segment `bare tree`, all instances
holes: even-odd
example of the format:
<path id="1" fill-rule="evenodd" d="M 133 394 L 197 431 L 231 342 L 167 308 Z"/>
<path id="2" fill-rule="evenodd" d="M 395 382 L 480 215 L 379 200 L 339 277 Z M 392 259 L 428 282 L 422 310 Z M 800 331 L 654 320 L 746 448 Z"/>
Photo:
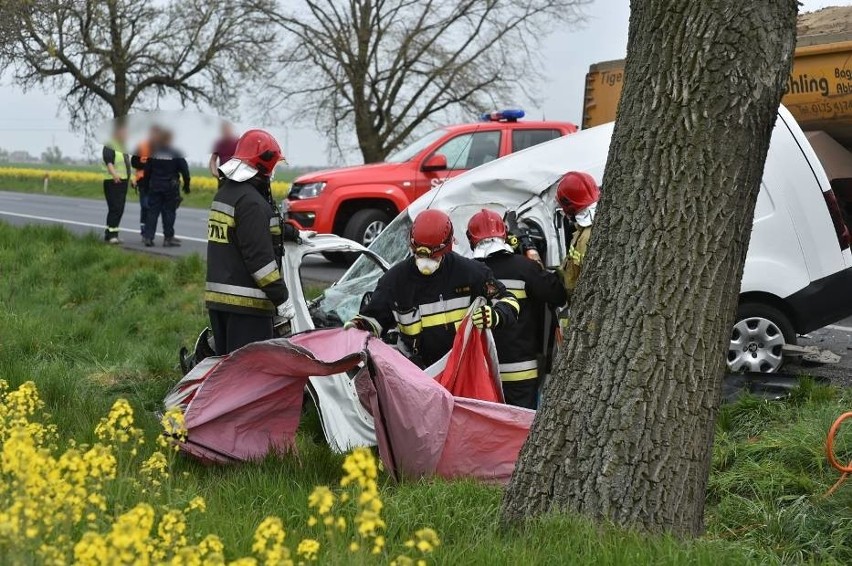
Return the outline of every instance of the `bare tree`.
<path id="1" fill-rule="evenodd" d="M 73 126 L 80 126 L 102 116 L 123 117 L 135 106 L 152 104 L 161 96 L 175 94 L 183 104 L 207 104 L 220 109 L 232 103 L 240 80 L 257 76 L 263 69 L 258 63 L 258 49 L 266 49 L 271 29 L 266 13 L 272 2 L 235 0 L 178 0 L 160 3 L 147 0 L 4 0 L 0 30 L 0 71 L 10 71 L 17 83 L 25 88 L 43 86 L 64 93 L 63 103 L 70 115 Z"/>
<path id="2" fill-rule="evenodd" d="M 302 115 L 313 115 L 319 128 L 329 132 L 339 147 L 343 132 L 355 132 L 364 162 L 382 161 L 420 126 L 436 118 L 447 118 L 449 112 L 462 110 L 470 114 L 492 108 L 523 95 L 530 98 L 538 78 L 539 42 L 556 25 L 580 20 L 580 7 L 591 0 L 348 0 L 301 0 L 296 8 L 270 14 L 286 33 L 286 57 L 282 58 L 284 72 L 276 78 L 280 104 L 296 102 Z"/>
<path id="3" fill-rule="evenodd" d="M 605 188 L 579 284 L 572 305 L 572 326 L 528 439 L 503 502 L 503 519 L 509 523 L 539 514 L 570 511 L 654 531 L 668 531 L 687 536 L 701 532 L 714 429 L 728 343 L 766 155 L 795 44 L 797 0 L 636 0 L 632 1 L 624 87 L 603 182 Z"/>

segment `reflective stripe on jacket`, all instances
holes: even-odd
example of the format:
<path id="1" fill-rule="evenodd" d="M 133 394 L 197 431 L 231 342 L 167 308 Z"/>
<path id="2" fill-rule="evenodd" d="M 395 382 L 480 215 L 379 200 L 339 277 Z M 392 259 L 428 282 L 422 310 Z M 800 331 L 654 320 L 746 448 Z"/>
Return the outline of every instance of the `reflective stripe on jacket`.
<path id="1" fill-rule="evenodd" d="M 210 309 L 270 316 L 275 313 L 277 307 L 288 299 L 288 292 L 281 275 L 281 231 L 280 216 L 261 191 L 268 188 L 261 183 L 252 181 L 241 183 L 228 181 L 218 190 L 210 209 L 208 219 L 207 277 L 205 295 L 206 306 Z"/>
<path id="2" fill-rule="evenodd" d="M 578 227 L 573 236 L 570 245 L 568 253 L 563 262 L 560 269 L 563 279 L 564 286 L 569 295 L 571 294 L 576 287 L 587 250 L 592 228 L 588 227 Z"/>
<path id="3" fill-rule="evenodd" d="M 445 256 L 439 269 L 432 275 L 424 276 L 417 269 L 413 258 L 409 258 L 397 264 L 381 277 L 369 303 L 357 317 L 367 322 L 379 334 L 395 326 L 405 347 L 413 353 L 413 361 L 425 368 L 437 361 L 451 349 L 458 325 L 467 312 L 474 298 L 481 296 L 492 300 L 503 324 L 509 325 L 515 322 L 519 308 L 517 299 L 507 291 L 485 264 L 451 253 Z"/>
<path id="4" fill-rule="evenodd" d="M 494 274 L 517 299 L 520 307 L 520 313 L 515 324 L 494 329 L 493 334 L 500 364 L 500 373 L 503 381 L 518 381 L 537 378 L 538 356 L 544 353 L 545 313 L 548 306 L 557 307 L 563 305 L 566 299 L 566 293 L 558 274 L 544 269 L 537 263 L 520 254 L 496 253 L 482 260 L 491 269 Z"/>

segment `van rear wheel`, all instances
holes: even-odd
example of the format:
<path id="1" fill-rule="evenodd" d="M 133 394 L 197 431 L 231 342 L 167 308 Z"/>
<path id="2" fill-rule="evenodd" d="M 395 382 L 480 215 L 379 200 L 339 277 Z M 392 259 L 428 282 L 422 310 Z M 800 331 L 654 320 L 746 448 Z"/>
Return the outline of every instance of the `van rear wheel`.
<path id="1" fill-rule="evenodd" d="M 739 305 L 735 324 L 732 330 L 727 359 L 730 370 L 734 372 L 751 372 L 772 373 L 778 371 L 783 363 L 783 345 L 796 343 L 796 333 L 788 316 L 776 307 L 766 304 L 754 302 L 746 302 Z"/>

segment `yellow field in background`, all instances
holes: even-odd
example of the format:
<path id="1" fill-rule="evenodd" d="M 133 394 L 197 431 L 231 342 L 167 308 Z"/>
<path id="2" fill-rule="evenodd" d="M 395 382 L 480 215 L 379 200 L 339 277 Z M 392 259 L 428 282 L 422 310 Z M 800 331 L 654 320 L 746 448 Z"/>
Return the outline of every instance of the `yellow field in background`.
<path id="1" fill-rule="evenodd" d="M 55 182 L 81 184 L 92 183 L 95 187 L 99 187 L 104 177 L 102 173 L 91 171 L 56 170 L 43 170 L 32 168 L 6 167 L 0 167 L 0 189 L 4 180 L 31 181 L 43 182 L 46 176 L 51 184 Z M 209 176 L 192 178 L 191 188 L 197 190 L 215 192 L 217 188 L 217 181 Z M 285 197 L 289 190 L 291 183 L 284 182 L 272 182 L 272 194 L 277 197 Z"/>

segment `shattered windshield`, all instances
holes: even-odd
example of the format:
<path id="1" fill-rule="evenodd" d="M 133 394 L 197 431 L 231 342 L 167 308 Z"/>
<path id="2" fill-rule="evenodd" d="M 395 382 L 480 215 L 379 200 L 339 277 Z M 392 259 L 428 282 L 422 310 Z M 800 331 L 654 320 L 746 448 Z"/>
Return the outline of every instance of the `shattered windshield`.
<path id="1" fill-rule="evenodd" d="M 314 314 L 314 319 L 320 318 L 343 322 L 349 320 L 358 313 L 363 295 L 367 292 L 373 290 L 379 278 L 384 272 L 380 266 L 366 255 L 361 255 L 337 283 L 328 289 L 314 304 L 315 309 L 322 312 Z M 380 256 L 391 265 L 397 263 L 409 255 L 408 236 L 412 222 L 407 213 L 403 212 L 395 218 L 370 246 L 370 250 Z"/>

